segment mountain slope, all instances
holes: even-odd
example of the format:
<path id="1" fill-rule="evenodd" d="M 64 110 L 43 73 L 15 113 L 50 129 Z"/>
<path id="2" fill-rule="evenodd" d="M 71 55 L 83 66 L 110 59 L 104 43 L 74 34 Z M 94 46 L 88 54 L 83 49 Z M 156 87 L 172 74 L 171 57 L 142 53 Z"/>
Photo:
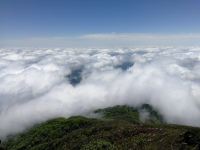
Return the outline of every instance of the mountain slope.
<path id="1" fill-rule="evenodd" d="M 138 111 L 138 109 L 132 107 L 126 106 L 117 106 L 108 108 L 96 110 L 95 113 L 101 113 L 102 117 L 101 119 L 93 119 L 80 116 L 72 117 L 67 119 L 63 118 L 59 118 L 53 119 L 41 124 L 36 125 L 24 133 L 18 135 L 11 138 L 7 141 L 2 144 L 4 149 L 13 150 L 58 150 L 65 150 L 70 149 L 75 150 L 80 149 L 84 150 L 103 149 L 162 149 L 196 149 L 196 150 L 200 148 L 200 128 L 187 127 L 183 126 L 162 124 L 162 120 L 159 120 L 160 116 L 152 108 L 150 112 L 154 111 L 153 112 L 147 123 L 140 122 Z M 150 121 L 152 117 L 155 121 Z"/>

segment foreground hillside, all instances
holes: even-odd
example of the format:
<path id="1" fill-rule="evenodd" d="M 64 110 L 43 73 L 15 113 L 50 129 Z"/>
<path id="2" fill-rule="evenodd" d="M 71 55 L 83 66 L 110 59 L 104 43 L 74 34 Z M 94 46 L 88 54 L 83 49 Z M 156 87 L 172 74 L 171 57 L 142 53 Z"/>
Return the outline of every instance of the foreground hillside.
<path id="1" fill-rule="evenodd" d="M 15 150 L 65 150 L 69 149 L 74 150 L 82 149 L 83 150 L 104 149 L 108 149 L 115 150 L 120 149 L 124 150 L 129 149 L 156 149 L 160 150 L 167 149 L 184 149 L 182 150 L 191 149 L 196 150 L 200 149 L 200 129 L 196 128 L 174 125 L 170 125 L 164 124 L 164 121 L 161 115 L 154 110 L 148 105 L 144 105 L 136 109 L 131 107 L 125 106 L 117 106 L 109 108 L 96 110 L 95 113 L 100 114 L 101 118 L 97 119 L 88 118 L 80 116 L 77 116 L 66 119 L 64 118 L 57 118 L 35 126 L 30 129 L 24 133 L 16 136 L 11 137 L 6 141 L 2 144 L 0 149 Z M 148 112 L 148 118 L 147 118 L 141 122 L 139 114 L 139 109 Z"/>

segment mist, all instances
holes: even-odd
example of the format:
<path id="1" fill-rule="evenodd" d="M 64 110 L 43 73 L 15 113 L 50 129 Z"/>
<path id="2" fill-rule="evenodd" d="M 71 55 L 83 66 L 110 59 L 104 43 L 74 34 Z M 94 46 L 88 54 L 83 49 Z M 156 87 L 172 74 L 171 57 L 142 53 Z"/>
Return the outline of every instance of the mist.
<path id="1" fill-rule="evenodd" d="M 149 104 L 158 111 L 163 116 L 167 123 L 197 126 L 200 127 L 200 66 L 200 47 L 179 48 L 169 47 L 155 47 L 153 48 L 101 49 L 72 48 L 60 49 L 0 49 L 0 138 L 4 138 L 9 135 L 19 133 L 36 124 L 57 117 L 68 117 L 76 115 L 86 115 L 96 109 L 117 105 L 122 105 L 139 106 L 143 104 Z"/>

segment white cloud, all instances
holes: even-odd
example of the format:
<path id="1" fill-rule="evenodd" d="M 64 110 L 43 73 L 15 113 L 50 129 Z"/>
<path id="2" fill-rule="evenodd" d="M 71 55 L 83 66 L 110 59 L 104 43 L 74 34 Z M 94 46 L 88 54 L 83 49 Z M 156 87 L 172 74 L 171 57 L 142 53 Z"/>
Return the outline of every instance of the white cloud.
<path id="1" fill-rule="evenodd" d="M 35 47 L 33 48 L 42 47 L 77 47 L 81 48 L 92 47 L 104 48 L 107 47 L 111 48 L 128 47 L 149 46 L 200 46 L 200 34 L 164 34 L 132 33 L 96 33 L 92 34 L 88 34 L 71 37 L 46 37 L 24 38 L 19 38 L 11 40 L 12 39 L 1 39 L 0 43 L 0 47 Z"/>
<path id="2" fill-rule="evenodd" d="M 186 48 L 155 48 L 115 49 L 0 49 L 0 118 L 1 122 L 0 127 L 0 138 L 4 137 L 8 135 L 20 132 L 34 124 L 52 118 L 60 116 L 68 117 L 74 115 L 79 115 L 86 114 L 94 109 L 121 104 L 128 104 L 132 106 L 136 106 L 147 102 L 161 112 L 161 113 L 169 123 L 175 123 L 189 125 L 200 126 L 200 102 L 199 98 L 200 94 L 200 47 Z M 78 68 L 83 68 L 82 75 L 82 80 L 80 84 L 72 86 L 66 77 L 69 73 Z M 132 62 L 133 66 L 126 70 L 119 69 L 127 62 Z"/>
<path id="3" fill-rule="evenodd" d="M 167 40 L 174 39 L 178 40 L 189 39 L 200 39 L 200 35 L 198 34 L 139 34 L 123 33 L 110 33 L 104 34 L 101 33 L 97 34 L 89 34 L 81 36 L 80 38 L 84 39 L 99 40 L 126 40 L 130 41 L 137 40 Z"/>

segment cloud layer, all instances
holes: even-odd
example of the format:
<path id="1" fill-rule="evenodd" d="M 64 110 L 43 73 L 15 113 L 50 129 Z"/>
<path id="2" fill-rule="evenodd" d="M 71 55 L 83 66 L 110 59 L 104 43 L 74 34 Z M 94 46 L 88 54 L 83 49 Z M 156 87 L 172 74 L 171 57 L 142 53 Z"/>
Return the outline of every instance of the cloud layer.
<path id="1" fill-rule="evenodd" d="M 14 134 L 20 132 L 36 123 L 60 116 L 68 117 L 74 115 L 87 114 L 95 109 L 122 104 L 127 104 L 133 106 L 138 106 L 142 104 L 147 103 L 151 105 L 163 115 L 167 122 L 187 125 L 200 126 L 200 119 L 199 121 L 200 112 L 200 47 L 192 48 L 155 48 L 113 49 L 0 49 L 0 138 L 4 138 L 10 134 Z M 79 84 L 72 84 L 69 80 L 69 76 L 74 73 L 74 70 L 81 69 L 80 74 L 81 76 Z"/>
<path id="2" fill-rule="evenodd" d="M 151 46 L 200 46 L 200 34 L 193 34 L 195 33 L 187 34 L 160 34 L 140 33 L 96 33 L 92 34 L 89 34 L 64 37 L 60 36 L 56 37 L 39 37 L 13 38 L 15 39 L 10 38 L 8 39 L 4 38 L 0 40 L 0 47 L 8 48 L 13 47 L 64 47 L 87 48 L 85 47 L 112 48 L 126 47 Z"/>

